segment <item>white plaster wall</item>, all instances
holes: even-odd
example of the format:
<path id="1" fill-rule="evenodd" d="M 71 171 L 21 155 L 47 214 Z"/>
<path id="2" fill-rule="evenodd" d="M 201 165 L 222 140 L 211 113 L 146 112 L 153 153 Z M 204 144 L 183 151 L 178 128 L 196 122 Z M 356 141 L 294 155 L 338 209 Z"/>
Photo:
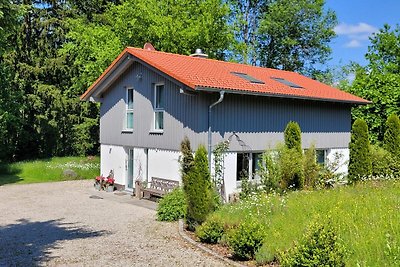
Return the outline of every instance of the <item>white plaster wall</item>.
<path id="1" fill-rule="evenodd" d="M 141 181 L 147 181 L 147 165 L 146 167 L 147 161 L 147 153 L 146 149 L 140 148 L 134 148 L 134 181 L 138 180 Z"/>
<path id="2" fill-rule="evenodd" d="M 237 191 L 236 173 L 237 165 L 237 158 L 236 153 L 225 153 L 224 169 L 224 173 L 225 193 L 225 197 L 227 201 L 228 199 L 228 195 L 232 193 Z"/>
<path id="3" fill-rule="evenodd" d="M 101 144 L 100 154 L 101 168 L 101 174 L 106 177 L 112 169 L 114 172 L 115 183 L 125 185 L 125 180 L 126 174 L 125 169 L 126 151 L 122 146 L 108 145 Z"/>
<path id="4" fill-rule="evenodd" d="M 328 149 L 327 154 L 327 161 L 329 162 L 333 162 L 335 158 L 335 154 L 338 153 L 343 156 L 340 158 L 339 167 L 336 173 L 340 173 L 345 174 L 347 175 L 348 171 L 349 153 L 349 149 L 347 148 L 331 148 L 333 149 Z"/>
<path id="5" fill-rule="evenodd" d="M 156 177 L 179 181 L 181 185 L 180 165 L 179 162 L 179 157 L 181 153 L 178 151 L 172 151 L 156 149 L 148 149 L 148 179 L 151 180 L 151 177 Z"/>

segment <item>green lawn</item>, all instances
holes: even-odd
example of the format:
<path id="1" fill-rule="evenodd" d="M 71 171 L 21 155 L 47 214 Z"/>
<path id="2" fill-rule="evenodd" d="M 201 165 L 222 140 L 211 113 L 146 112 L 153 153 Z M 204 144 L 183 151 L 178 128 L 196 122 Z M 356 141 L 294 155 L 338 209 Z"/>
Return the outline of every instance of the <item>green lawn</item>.
<path id="1" fill-rule="evenodd" d="M 4 165 L 6 164 L 0 165 L 0 185 L 16 183 L 20 184 L 59 181 L 74 179 L 91 179 L 99 175 L 100 171 L 99 157 L 54 157 L 54 158 L 31 161 L 25 161 Z M 78 175 L 74 178 L 68 177 L 63 175 L 64 170 L 72 170 Z"/>
<path id="2" fill-rule="evenodd" d="M 244 218 L 249 217 L 256 218 L 266 226 L 266 240 L 262 250 L 275 254 L 279 251 L 286 250 L 301 238 L 310 223 L 316 220 L 323 221 L 329 217 L 337 231 L 338 235 L 348 252 L 346 266 L 400 266 L 400 180 L 376 182 L 372 181 L 360 183 L 356 186 L 350 186 L 334 189 L 308 192 L 304 191 L 291 192 L 282 197 L 277 195 L 268 196 L 264 195 L 251 197 L 251 199 L 234 204 L 225 206 L 214 214 L 229 225 L 235 225 Z"/>

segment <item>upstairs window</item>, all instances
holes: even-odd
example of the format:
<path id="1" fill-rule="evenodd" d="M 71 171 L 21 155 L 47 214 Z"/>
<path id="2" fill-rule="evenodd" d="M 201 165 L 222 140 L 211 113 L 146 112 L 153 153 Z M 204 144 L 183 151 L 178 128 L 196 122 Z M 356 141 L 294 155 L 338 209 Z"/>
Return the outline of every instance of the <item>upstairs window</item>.
<path id="1" fill-rule="evenodd" d="M 164 84 L 155 84 L 154 89 L 154 130 L 158 131 L 162 131 L 164 128 Z"/>
<path id="2" fill-rule="evenodd" d="M 133 88 L 127 88 L 126 91 L 126 117 L 125 128 L 129 130 L 133 130 L 133 113 L 134 115 L 133 106 L 133 100 L 134 92 Z"/>

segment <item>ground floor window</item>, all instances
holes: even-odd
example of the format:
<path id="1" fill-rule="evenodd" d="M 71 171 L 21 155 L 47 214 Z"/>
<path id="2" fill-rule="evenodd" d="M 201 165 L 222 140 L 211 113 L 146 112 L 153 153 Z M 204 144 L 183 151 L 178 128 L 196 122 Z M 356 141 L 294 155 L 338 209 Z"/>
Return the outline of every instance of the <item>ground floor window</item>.
<path id="1" fill-rule="evenodd" d="M 237 181 L 242 181 L 243 177 L 247 177 L 250 179 L 257 179 L 258 175 L 257 174 L 261 163 L 262 165 L 262 153 L 260 152 L 251 153 L 249 152 L 246 152 L 242 153 L 237 153 L 237 169 L 236 173 Z"/>
<path id="2" fill-rule="evenodd" d="M 319 149 L 317 149 L 316 152 L 316 159 L 317 163 L 322 164 L 320 165 L 325 165 L 327 153 L 327 150 Z"/>

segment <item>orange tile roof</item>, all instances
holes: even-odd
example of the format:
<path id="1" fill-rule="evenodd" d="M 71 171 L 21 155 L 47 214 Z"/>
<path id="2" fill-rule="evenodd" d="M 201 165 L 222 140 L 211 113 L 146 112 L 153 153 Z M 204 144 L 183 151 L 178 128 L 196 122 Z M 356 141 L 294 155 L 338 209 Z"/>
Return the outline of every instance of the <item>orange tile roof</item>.
<path id="1" fill-rule="evenodd" d="M 99 78 L 80 98 L 86 97 L 96 86 L 103 78 L 112 67 L 126 52 L 157 69 L 190 88 L 197 90 L 212 89 L 230 91 L 246 94 L 261 94 L 291 98 L 298 98 L 362 104 L 366 104 L 370 102 L 361 98 L 296 73 L 292 72 L 241 64 L 175 54 L 157 51 L 146 50 L 137 48 L 127 47 L 121 54 Z M 247 80 L 232 74 L 232 72 L 238 72 L 247 74 L 259 80 L 264 82 L 264 84 L 252 83 Z M 271 78 L 282 78 L 301 87 L 303 88 L 293 88 Z"/>

